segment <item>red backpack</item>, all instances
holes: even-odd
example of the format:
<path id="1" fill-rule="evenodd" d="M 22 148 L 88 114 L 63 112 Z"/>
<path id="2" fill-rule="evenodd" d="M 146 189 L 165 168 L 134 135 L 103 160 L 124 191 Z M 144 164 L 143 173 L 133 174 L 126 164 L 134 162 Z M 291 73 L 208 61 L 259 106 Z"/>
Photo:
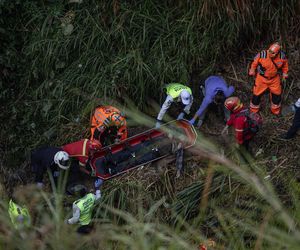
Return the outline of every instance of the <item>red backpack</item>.
<path id="1" fill-rule="evenodd" d="M 259 113 L 255 113 L 251 112 L 247 109 L 246 109 L 237 114 L 235 117 L 238 117 L 245 116 L 247 120 L 246 119 L 247 126 L 244 132 L 250 132 L 254 134 L 258 133 L 262 125 L 263 121 L 263 120 L 260 114 Z"/>

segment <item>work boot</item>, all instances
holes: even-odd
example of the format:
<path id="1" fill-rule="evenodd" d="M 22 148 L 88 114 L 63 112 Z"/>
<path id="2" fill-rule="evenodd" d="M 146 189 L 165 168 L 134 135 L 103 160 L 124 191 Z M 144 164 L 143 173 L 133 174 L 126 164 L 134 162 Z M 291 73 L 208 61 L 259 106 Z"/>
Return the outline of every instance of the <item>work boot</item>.
<path id="1" fill-rule="evenodd" d="M 251 100 L 250 103 L 250 111 L 251 113 L 255 113 L 259 112 L 260 108 L 260 105 L 259 104 L 257 105 L 253 104 Z"/>
<path id="2" fill-rule="evenodd" d="M 276 116 L 279 116 L 280 114 L 280 110 L 275 110 L 277 111 L 271 110 L 271 113 Z"/>
<path id="3" fill-rule="evenodd" d="M 280 114 L 281 110 L 281 106 L 279 103 L 278 105 L 271 103 L 271 111 L 275 116 L 276 114 L 276 116 Z"/>

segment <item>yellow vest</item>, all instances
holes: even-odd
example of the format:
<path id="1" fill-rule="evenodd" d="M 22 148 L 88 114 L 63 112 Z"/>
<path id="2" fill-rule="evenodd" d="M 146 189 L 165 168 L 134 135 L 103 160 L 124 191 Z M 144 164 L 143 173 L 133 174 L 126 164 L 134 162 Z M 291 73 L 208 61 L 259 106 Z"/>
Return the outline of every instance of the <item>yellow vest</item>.
<path id="1" fill-rule="evenodd" d="M 190 94 L 191 96 L 192 94 L 192 92 L 190 88 L 182 84 L 178 83 L 173 83 L 166 85 L 166 93 L 172 97 L 174 99 L 176 99 L 180 94 L 182 90 L 187 90 Z"/>
<path id="2" fill-rule="evenodd" d="M 95 196 L 91 193 L 88 194 L 82 198 L 74 202 L 78 207 L 80 209 L 80 213 L 79 224 L 82 225 L 87 225 L 91 222 L 92 212 L 95 201 Z"/>
<path id="3" fill-rule="evenodd" d="M 13 225 L 16 229 L 20 229 L 23 227 L 29 227 L 31 219 L 27 208 L 26 207 L 22 207 L 10 200 L 9 205 L 8 212 Z M 18 220 L 22 217 L 22 222 Z"/>

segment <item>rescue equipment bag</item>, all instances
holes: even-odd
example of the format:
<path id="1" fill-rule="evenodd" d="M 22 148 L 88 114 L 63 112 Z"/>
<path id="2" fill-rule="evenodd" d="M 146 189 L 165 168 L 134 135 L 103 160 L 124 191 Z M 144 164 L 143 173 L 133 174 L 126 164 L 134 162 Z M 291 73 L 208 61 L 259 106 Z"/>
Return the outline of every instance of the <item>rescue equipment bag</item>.
<path id="1" fill-rule="evenodd" d="M 251 112 L 247 109 L 244 111 L 243 111 L 236 115 L 236 117 L 238 117 L 245 116 L 247 120 L 246 121 L 247 125 L 245 130 L 243 131 L 246 132 L 250 132 L 254 134 L 258 133 L 262 125 L 262 118 L 260 114 L 259 113 L 255 113 Z"/>

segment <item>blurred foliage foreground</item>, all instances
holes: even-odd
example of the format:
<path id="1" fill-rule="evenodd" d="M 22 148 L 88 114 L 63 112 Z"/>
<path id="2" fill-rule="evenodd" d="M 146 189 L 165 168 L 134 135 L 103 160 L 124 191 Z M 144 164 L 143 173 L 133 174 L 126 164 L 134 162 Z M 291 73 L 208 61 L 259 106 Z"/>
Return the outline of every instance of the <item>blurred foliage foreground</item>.
<path id="1" fill-rule="evenodd" d="M 288 53 L 299 45 L 299 2 L 295 0 L 281 1 L 235 1 L 223 0 L 181 1 L 158 1 L 154 0 L 134 1 L 93 1 L 81 0 L 59 1 L 12 1 L 0 0 L 0 86 L 1 116 L 0 145 L 1 154 L 0 165 L 1 179 L 7 182 L 11 174 L 20 169 L 30 150 L 41 144 L 61 145 L 87 136 L 90 111 L 97 103 L 112 104 L 114 99 L 126 107 L 125 99 L 129 97 L 138 109 L 152 114 L 156 112 L 147 109 L 152 101 L 160 102 L 162 84 L 175 81 L 189 82 L 194 91 L 198 88 L 198 80 L 214 72 L 217 65 L 232 64 L 233 58 L 245 58 L 250 47 L 260 48 L 275 40 L 283 42 Z M 97 231 L 87 237 L 78 237 L 73 227 L 64 224 L 64 219 L 69 216 L 71 203 L 62 198 L 59 192 L 54 194 L 37 191 L 32 187 L 22 188 L 19 195 L 29 207 L 34 219 L 32 230 L 25 232 L 14 232 L 7 215 L 7 203 L 4 187 L 1 185 L 0 242 L 1 249 L 115 249 L 197 249 L 200 243 L 211 237 L 216 241 L 215 249 L 297 249 L 299 245 L 299 182 L 280 172 L 268 179 L 264 165 L 258 165 L 241 155 L 234 157 L 240 166 L 228 160 L 213 146 L 202 138 L 193 153 L 201 158 L 201 163 L 187 162 L 190 172 L 179 180 L 175 180 L 173 171 L 157 171 L 152 177 L 141 180 L 139 174 L 113 181 L 104 185 L 103 198 L 95 213 Z M 279 180 L 282 196 L 277 196 L 271 185 L 273 178 Z"/>
<path id="2" fill-rule="evenodd" d="M 80 236 L 75 232 L 76 226 L 67 225 L 63 222 L 71 216 L 71 207 L 74 197 L 66 197 L 58 190 L 52 194 L 36 190 L 35 186 L 28 185 L 15 190 L 14 198 L 20 203 L 28 206 L 32 216 L 32 227 L 23 231 L 15 231 L 10 222 L 7 213 L 7 200 L 3 191 L 0 206 L 0 243 L 1 249 L 151 249 L 198 249 L 199 244 L 207 242 L 210 237 L 215 241 L 214 247 L 208 249 L 297 249 L 300 243 L 299 218 L 299 205 L 300 184 L 284 172 L 284 176 L 273 175 L 269 178 L 263 165 L 259 165 L 251 161 L 245 153 L 233 153 L 240 163 L 239 165 L 225 158 L 224 155 L 202 138 L 202 143 L 195 146 L 190 152 L 202 159 L 201 163 L 195 165 L 195 161 L 187 163 L 189 171 L 185 176 L 179 179 L 174 179 L 175 169 L 164 171 L 156 169 L 156 173 L 152 172 L 151 177 L 142 179 L 138 170 L 134 172 L 130 176 L 116 179 L 104 184 L 102 189 L 103 197 L 100 202 L 95 208 L 94 219 L 95 230 L 89 236 Z M 277 178 L 281 178 L 281 188 L 286 190 L 290 197 L 278 197 L 271 184 Z"/>

